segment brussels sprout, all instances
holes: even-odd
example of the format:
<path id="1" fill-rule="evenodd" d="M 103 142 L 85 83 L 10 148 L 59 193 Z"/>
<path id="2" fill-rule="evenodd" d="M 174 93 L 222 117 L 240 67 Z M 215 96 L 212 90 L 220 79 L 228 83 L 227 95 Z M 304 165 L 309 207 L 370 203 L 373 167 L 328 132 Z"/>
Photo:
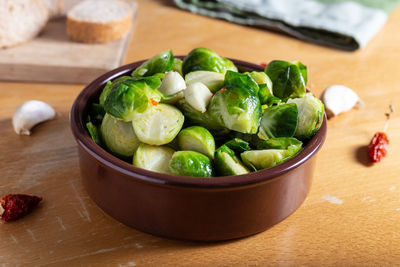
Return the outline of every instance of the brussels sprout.
<path id="1" fill-rule="evenodd" d="M 216 120 L 212 117 L 208 111 L 203 113 L 195 109 L 190 105 L 189 105 L 185 99 L 180 99 L 177 103 L 177 107 L 182 111 L 185 117 L 185 121 L 190 125 L 199 125 L 204 127 L 210 130 L 218 130 L 223 129 L 223 126 Z"/>
<path id="2" fill-rule="evenodd" d="M 201 71 L 194 71 L 187 74 L 186 73 L 185 79 L 186 83 L 188 86 L 197 82 L 200 82 L 207 86 L 210 91 L 214 93 L 219 90 L 223 86 L 224 82 L 224 74 L 210 71 L 203 71 L 199 70 Z"/>
<path id="3" fill-rule="evenodd" d="M 297 65 L 301 73 L 304 80 L 305 84 L 307 84 L 308 75 L 307 74 L 307 67 L 300 62 L 301 61 L 292 61 L 293 64 Z"/>
<path id="4" fill-rule="evenodd" d="M 174 95 L 179 92 L 185 89 L 186 88 L 186 84 L 184 79 L 183 78 L 179 73 L 174 71 L 171 71 L 166 73 L 164 78 L 162 80 L 161 86 L 157 89 L 161 92 L 166 96 L 169 96 Z"/>
<path id="5" fill-rule="evenodd" d="M 159 53 L 150 59 L 146 61 L 140 66 L 133 71 L 131 75 L 134 77 L 152 76 L 153 75 L 157 73 L 164 73 L 173 69 L 174 62 L 174 58 L 171 50 L 170 50 Z"/>
<path id="6" fill-rule="evenodd" d="M 183 76 L 182 73 L 182 60 L 178 58 L 174 58 L 173 67 L 173 71 L 179 72 L 178 73 L 182 76 Z"/>
<path id="7" fill-rule="evenodd" d="M 248 74 L 240 73 L 231 71 L 227 71 L 225 75 L 224 83 L 224 87 L 228 87 L 232 86 L 235 87 L 242 87 L 247 89 L 248 90 L 253 90 L 257 96 L 259 91 L 259 87 L 255 80 Z"/>
<path id="8" fill-rule="evenodd" d="M 203 113 L 207 111 L 207 107 L 213 95 L 207 87 L 203 84 L 199 82 L 195 82 L 197 83 L 190 84 L 186 89 L 184 92 L 184 96 L 187 103 L 194 108 L 194 109 Z"/>
<path id="9" fill-rule="evenodd" d="M 297 106 L 293 103 L 288 103 L 270 107 L 265 110 L 260 123 L 260 127 L 258 135 L 260 139 L 265 139 L 277 137 L 291 137 L 295 134 L 298 121 L 298 113 Z"/>
<path id="10" fill-rule="evenodd" d="M 288 156 L 293 156 L 299 152 L 302 148 L 302 142 L 295 138 L 291 137 L 280 137 L 278 138 L 273 138 L 259 142 L 257 145 L 257 149 L 261 150 L 266 149 L 283 149 L 287 150 L 288 154 Z"/>
<path id="11" fill-rule="evenodd" d="M 323 121 L 324 107 L 323 103 L 319 99 L 315 97 L 310 93 L 308 93 L 301 98 L 288 99 L 287 103 L 296 103 L 298 110 L 298 124 L 295 136 L 301 140 L 305 140 L 310 138 L 318 131 L 321 126 Z"/>
<path id="12" fill-rule="evenodd" d="M 205 177 L 210 177 L 214 176 L 214 172 L 212 164 L 210 158 L 198 152 L 192 151 L 176 151 L 173 155 L 169 163 L 169 168 L 172 174 L 184 176 Z"/>
<path id="13" fill-rule="evenodd" d="M 268 168 L 276 165 L 288 159 L 290 155 L 289 155 L 287 150 L 283 149 L 268 149 L 264 150 L 252 150 L 241 153 L 241 158 L 244 164 L 250 168 L 257 170 Z"/>
<path id="14" fill-rule="evenodd" d="M 239 138 L 235 138 L 225 143 L 224 145 L 228 147 L 236 152 L 241 153 L 243 152 L 251 149 L 249 145 L 249 142 L 243 140 Z"/>
<path id="15" fill-rule="evenodd" d="M 196 48 L 191 51 L 184 59 L 182 65 L 182 74 L 185 75 L 193 71 L 197 71 L 201 70 L 218 72 L 220 73 L 224 73 L 228 70 L 238 71 L 237 70 L 236 66 L 229 60 L 225 58 L 221 57 L 213 51 L 207 48 Z"/>
<path id="16" fill-rule="evenodd" d="M 261 107 L 259 99 L 254 91 L 248 87 L 228 84 L 226 87 L 218 91 L 212 98 L 208 107 L 208 111 L 220 125 L 232 130 L 244 133 L 249 133 L 253 134 L 258 132 L 258 126 L 261 114 Z"/>
<path id="17" fill-rule="evenodd" d="M 103 106 L 99 104 L 95 103 L 93 103 L 90 110 L 89 111 L 90 120 L 94 125 L 98 125 L 101 124 L 102 121 L 105 114 L 105 111 Z"/>
<path id="18" fill-rule="evenodd" d="M 92 139 L 97 145 L 102 146 L 102 144 L 98 127 L 93 124 L 93 123 L 89 121 L 89 122 L 86 123 L 86 127 Z"/>
<path id="19" fill-rule="evenodd" d="M 100 105 L 104 105 L 104 103 L 106 99 L 111 91 L 112 88 L 117 86 L 117 84 L 121 83 L 122 81 L 132 78 L 129 76 L 123 76 L 113 81 L 108 81 L 105 86 L 101 94 L 100 93 L 99 102 Z"/>
<path id="20" fill-rule="evenodd" d="M 231 150 L 228 146 L 224 145 L 221 146 L 221 147 L 216 150 L 215 158 L 216 158 L 215 164 L 215 168 L 217 173 L 219 176 L 238 175 L 249 173 L 249 170 L 246 168 L 235 154 L 233 150 Z"/>
<path id="21" fill-rule="evenodd" d="M 133 164 L 134 166 L 153 171 L 163 173 L 170 173 L 169 168 L 169 163 L 171 158 L 175 151 L 174 149 L 168 147 L 162 146 L 154 146 L 141 143 L 138 147 L 134 155 L 133 160 Z"/>
<path id="22" fill-rule="evenodd" d="M 177 135 L 181 129 L 184 121 L 184 116 L 178 109 L 173 106 L 165 104 L 158 104 L 158 105 L 149 107 L 146 111 L 142 113 L 137 115 L 132 121 L 133 128 L 139 140 L 144 143 L 152 145 L 161 145 L 166 144 L 172 141 Z"/>
<path id="23" fill-rule="evenodd" d="M 271 80 L 265 72 L 258 72 L 254 71 L 249 73 L 248 73 L 258 85 L 265 84 L 271 95 L 273 94 L 273 89 L 272 91 L 273 85 L 273 84 Z"/>
<path id="24" fill-rule="evenodd" d="M 205 128 L 200 126 L 192 126 L 182 130 L 178 135 L 178 143 L 181 150 L 185 150 L 196 151 L 201 153 L 213 159 L 215 150 L 215 142 L 213 137 L 209 131 Z"/>
<path id="25" fill-rule="evenodd" d="M 299 62 L 291 63 L 286 61 L 274 60 L 269 63 L 265 70 L 265 71 L 270 78 L 273 84 L 273 95 L 278 97 L 282 99 L 285 99 L 291 96 L 297 97 L 296 96 L 300 97 L 306 93 L 306 82 L 307 76 L 304 77 L 303 75 L 306 71 L 306 67 Z"/>
<path id="26" fill-rule="evenodd" d="M 147 108 L 156 102 L 161 101 L 162 93 L 157 90 L 161 83 L 159 78 L 153 76 L 151 77 L 131 78 L 116 84 L 112 89 L 105 101 L 104 106 L 106 112 L 125 121 L 131 121 L 136 114 L 144 112 Z"/>
<path id="27" fill-rule="evenodd" d="M 109 151 L 117 156 L 132 157 L 137 148 L 140 143 L 134 131 L 131 123 L 127 122 L 117 119 L 110 115 L 106 113 L 103 119 L 100 129 L 101 136 L 106 146 Z"/>

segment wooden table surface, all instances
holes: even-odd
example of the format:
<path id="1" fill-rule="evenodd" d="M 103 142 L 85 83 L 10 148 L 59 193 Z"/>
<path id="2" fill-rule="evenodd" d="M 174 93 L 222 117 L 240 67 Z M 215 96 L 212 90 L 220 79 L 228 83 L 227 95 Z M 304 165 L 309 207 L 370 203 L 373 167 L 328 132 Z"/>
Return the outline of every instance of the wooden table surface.
<path id="1" fill-rule="evenodd" d="M 0 82 L 0 196 L 10 193 L 26 193 L 42 196 L 44 200 L 33 214 L 15 223 L 0 223 L 0 266 L 30 265 L 73 266 L 81 265 L 134 266 L 178 266 L 309 265 L 315 266 L 324 265 L 336 266 L 353 265 L 400 265 L 400 85 L 400 33 L 400 7 L 393 13 L 384 27 L 365 48 L 356 52 L 345 52 L 311 44 L 280 34 L 215 20 L 177 9 L 168 1 L 152 1 L 140 0 L 136 27 L 125 61 L 126 63 L 150 57 L 162 50 L 173 49 L 175 54 L 184 54 L 199 46 L 208 47 L 225 56 L 257 63 L 274 59 L 299 60 L 309 67 L 309 89 L 318 97 L 328 85 L 343 84 L 354 89 L 365 103 L 365 108 L 353 110 L 328 121 L 328 137 L 318 156 L 316 170 L 311 191 L 304 203 L 293 215 L 265 232 L 246 238 L 227 242 L 209 243 L 184 242 L 156 237 L 125 226 L 102 212 L 88 196 L 82 185 L 78 168 L 77 147 L 70 130 L 68 115 L 73 101 L 84 85 L 73 85 Z M 40 99 L 52 105 L 57 111 L 56 119 L 38 126 L 31 136 L 19 136 L 14 133 L 11 124 L 12 113 L 19 104 L 29 99 Z M 396 108 L 387 131 L 390 141 L 388 156 L 380 163 L 371 165 L 368 161 L 366 147 L 375 132 L 382 129 L 389 103 Z"/>

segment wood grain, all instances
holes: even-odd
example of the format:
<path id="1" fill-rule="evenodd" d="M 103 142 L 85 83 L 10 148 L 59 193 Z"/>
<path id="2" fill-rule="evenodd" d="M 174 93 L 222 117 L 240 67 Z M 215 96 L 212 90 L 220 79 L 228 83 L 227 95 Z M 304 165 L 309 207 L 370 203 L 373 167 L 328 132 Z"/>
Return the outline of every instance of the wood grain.
<path id="1" fill-rule="evenodd" d="M 309 87 L 318 97 L 326 87 L 335 84 L 344 84 L 354 89 L 366 103 L 365 108 L 351 111 L 328 121 L 328 137 L 318 156 L 316 171 L 311 191 L 304 204 L 292 215 L 283 222 L 260 234 L 243 239 L 216 243 L 195 243 L 164 239 L 143 233 L 119 223 L 102 212 L 86 194 L 80 180 L 76 146 L 69 128 L 68 114 L 73 101 L 83 86 L 52 84 L 0 82 L 0 171 L 1 175 L 0 196 L 11 192 L 41 195 L 44 199 L 39 209 L 25 219 L 12 223 L 0 223 L 0 266 L 28 265 L 33 266 L 204 266 L 302 266 L 391 266 L 400 264 L 400 181 L 399 177 L 400 133 L 400 98 L 398 86 L 400 53 L 398 27 L 400 23 L 400 8 L 394 12 L 385 26 L 365 49 L 352 53 L 339 51 L 302 42 L 287 36 L 207 18 L 176 9 L 167 1 L 143 1 L 139 2 L 137 27 L 127 53 L 126 63 L 150 57 L 160 51 L 172 48 L 175 54 L 184 54 L 198 46 L 210 47 L 222 55 L 252 62 L 267 62 L 273 59 L 300 60 L 309 67 Z M 56 119 L 37 126 L 31 136 L 17 136 L 12 129 L 10 119 L 17 105 L 28 99 L 40 99 L 52 105 L 59 112 Z M 381 163 L 373 165 L 368 162 L 365 148 L 374 132 L 382 129 L 385 120 L 384 113 L 390 103 L 396 108 L 387 131 L 390 141 L 389 153 Z"/>

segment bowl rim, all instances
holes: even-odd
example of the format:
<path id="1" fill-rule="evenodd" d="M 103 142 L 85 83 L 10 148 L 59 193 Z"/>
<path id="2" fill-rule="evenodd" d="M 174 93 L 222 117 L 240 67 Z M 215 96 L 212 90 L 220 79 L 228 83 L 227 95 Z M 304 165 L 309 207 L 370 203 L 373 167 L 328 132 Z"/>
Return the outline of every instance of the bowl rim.
<path id="1" fill-rule="evenodd" d="M 303 164 L 316 154 L 323 144 L 325 140 L 327 131 L 326 115 L 324 114 L 322 124 L 320 128 L 299 153 L 290 159 L 278 165 L 259 171 L 241 175 L 231 176 L 223 176 L 208 178 L 198 177 L 180 176 L 155 172 L 137 167 L 116 157 L 96 144 L 89 135 L 83 122 L 86 108 L 86 104 L 92 95 L 99 92 L 108 81 L 129 73 L 134 69 L 141 65 L 145 60 L 140 60 L 117 68 L 105 73 L 87 85 L 79 94 L 74 101 L 70 113 L 70 125 L 74 136 L 78 144 L 87 152 L 98 161 L 108 167 L 124 174 L 133 179 L 163 185 L 206 188 L 219 188 L 236 187 L 269 181 L 286 173 L 298 167 Z M 259 71 L 263 71 L 264 67 L 256 64 L 240 60 L 229 58 L 240 69 Z M 185 56 L 174 56 L 181 59 Z"/>

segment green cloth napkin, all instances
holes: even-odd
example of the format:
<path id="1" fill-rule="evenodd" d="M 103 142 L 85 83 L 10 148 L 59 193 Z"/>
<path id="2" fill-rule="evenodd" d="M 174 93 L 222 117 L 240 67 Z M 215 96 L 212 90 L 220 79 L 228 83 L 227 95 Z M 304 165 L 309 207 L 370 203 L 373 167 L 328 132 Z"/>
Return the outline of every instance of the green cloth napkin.
<path id="1" fill-rule="evenodd" d="M 241 24 L 255 26 L 284 32 L 303 40 L 351 51 L 364 47 L 386 22 L 389 13 L 395 9 L 400 0 L 355 0 L 351 1 L 337 0 L 174 0 L 176 5 L 181 8 L 199 14 L 230 21 Z"/>

